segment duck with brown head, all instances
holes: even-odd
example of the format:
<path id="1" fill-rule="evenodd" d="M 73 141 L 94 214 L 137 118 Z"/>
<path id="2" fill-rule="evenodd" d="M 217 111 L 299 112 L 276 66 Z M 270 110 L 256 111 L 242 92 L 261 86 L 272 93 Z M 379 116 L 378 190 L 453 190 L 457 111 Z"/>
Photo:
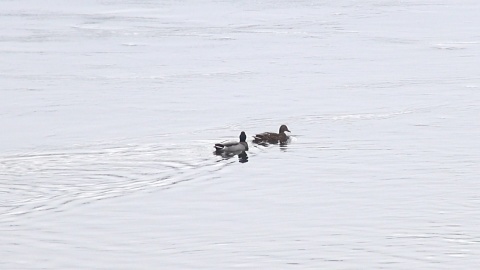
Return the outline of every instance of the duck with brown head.
<path id="1" fill-rule="evenodd" d="M 262 144 L 270 143 L 271 144 L 278 144 L 276 143 L 284 144 L 288 142 L 289 136 L 284 132 L 290 132 L 287 126 L 285 125 L 281 125 L 279 129 L 279 133 L 270 132 L 266 132 L 255 135 L 254 138 L 253 142 L 255 143 Z"/>

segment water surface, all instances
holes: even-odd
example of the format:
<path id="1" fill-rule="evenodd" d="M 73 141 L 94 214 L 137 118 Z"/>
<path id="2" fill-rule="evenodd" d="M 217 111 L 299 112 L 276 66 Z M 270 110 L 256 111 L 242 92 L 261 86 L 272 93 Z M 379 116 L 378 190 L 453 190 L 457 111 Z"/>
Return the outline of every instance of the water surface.
<path id="1" fill-rule="evenodd" d="M 0 3 L 0 71 L 2 78 L 0 96 L 0 239 L 0 268 L 5 269 L 180 269 L 288 268 L 377 269 L 475 269 L 480 263 L 480 231 L 478 227 L 480 129 L 478 125 L 480 75 L 478 71 L 480 48 L 478 2 L 410 1 L 393 2 L 263 1 L 256 3 L 221 1 L 88 1 L 77 2 L 21 0 Z M 237 138 L 242 130 L 250 136 L 258 132 L 276 131 L 280 124 L 287 124 L 292 132 L 292 142 L 285 147 L 251 145 L 246 164 L 235 157 L 227 159 L 212 154 L 214 142 Z"/>

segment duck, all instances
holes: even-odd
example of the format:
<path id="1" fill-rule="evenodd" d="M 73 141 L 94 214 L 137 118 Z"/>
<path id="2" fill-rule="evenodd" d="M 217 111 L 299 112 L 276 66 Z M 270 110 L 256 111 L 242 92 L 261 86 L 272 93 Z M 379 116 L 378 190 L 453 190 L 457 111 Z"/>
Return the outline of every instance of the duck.
<path id="1" fill-rule="evenodd" d="M 243 131 L 242 130 L 239 137 L 240 141 L 238 142 L 229 142 L 217 143 L 214 145 L 216 153 L 231 153 L 248 151 L 248 145 L 246 141 L 247 136 L 245 132 Z"/>
<path id="2" fill-rule="evenodd" d="M 290 131 L 286 125 L 281 125 L 279 129 L 279 133 L 270 132 L 266 132 L 258 134 L 255 135 L 254 138 L 253 142 L 256 143 L 263 144 L 267 143 L 274 144 L 281 143 L 279 144 L 284 144 L 288 142 L 289 136 L 284 132 L 286 131 L 290 132 Z"/>

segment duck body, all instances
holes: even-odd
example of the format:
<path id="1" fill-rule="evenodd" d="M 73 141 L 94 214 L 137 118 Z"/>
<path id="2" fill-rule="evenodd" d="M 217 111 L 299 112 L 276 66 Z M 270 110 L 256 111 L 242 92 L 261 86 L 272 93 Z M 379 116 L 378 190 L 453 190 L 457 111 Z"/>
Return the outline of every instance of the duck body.
<path id="1" fill-rule="evenodd" d="M 276 143 L 284 144 L 288 142 L 289 136 L 284 132 L 286 131 L 290 132 L 287 126 L 285 125 L 281 125 L 279 129 L 279 133 L 270 132 L 266 132 L 258 134 L 255 135 L 254 138 L 253 142 L 256 143 L 263 144 L 267 143 L 272 144 L 278 144 Z"/>
<path id="2" fill-rule="evenodd" d="M 240 142 L 236 142 L 230 141 L 232 142 L 227 142 L 217 143 L 214 145 L 216 153 L 234 153 L 239 152 L 248 151 L 248 145 L 246 141 L 246 136 L 245 132 L 242 131 L 239 137 L 240 138 Z"/>

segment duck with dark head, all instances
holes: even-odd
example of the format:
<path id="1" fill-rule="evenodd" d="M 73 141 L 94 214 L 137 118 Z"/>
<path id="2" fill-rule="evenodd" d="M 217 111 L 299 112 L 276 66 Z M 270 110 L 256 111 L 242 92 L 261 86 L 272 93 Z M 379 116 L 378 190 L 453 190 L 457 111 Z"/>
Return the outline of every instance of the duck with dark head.
<path id="1" fill-rule="evenodd" d="M 232 142 L 234 141 L 227 142 L 217 143 L 214 145 L 216 153 L 218 154 L 225 153 L 232 153 L 248 151 L 248 145 L 246 141 L 246 136 L 245 132 L 242 131 L 239 137 L 240 141 L 238 142 Z"/>

